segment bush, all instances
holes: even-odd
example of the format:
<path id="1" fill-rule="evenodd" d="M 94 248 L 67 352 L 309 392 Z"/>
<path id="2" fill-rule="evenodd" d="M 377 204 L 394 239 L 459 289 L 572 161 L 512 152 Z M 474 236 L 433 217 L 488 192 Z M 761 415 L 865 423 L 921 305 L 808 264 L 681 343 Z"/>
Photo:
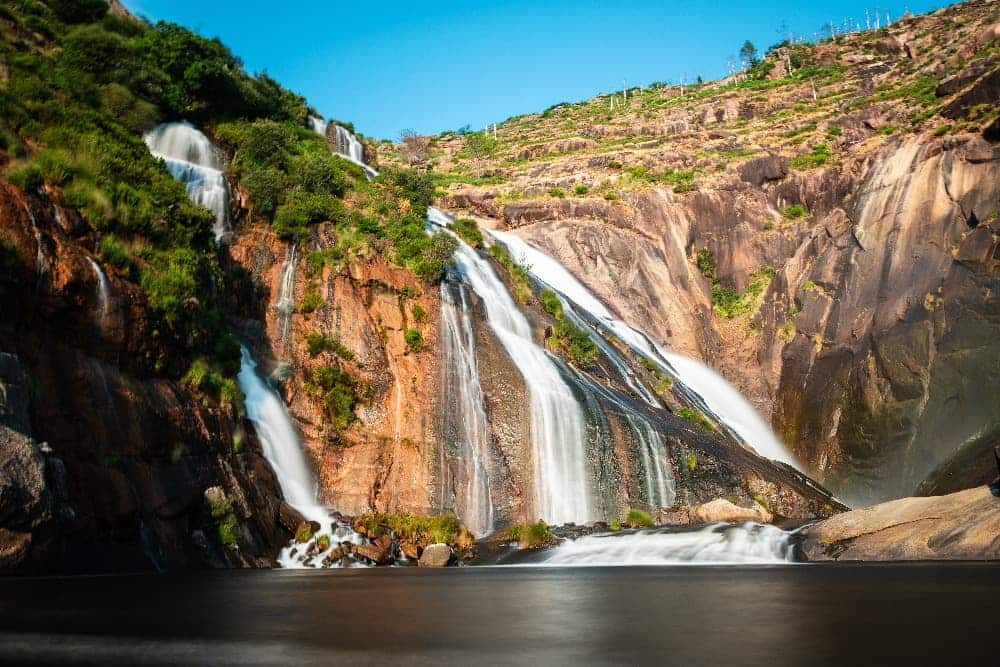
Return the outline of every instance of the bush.
<path id="1" fill-rule="evenodd" d="M 97 21 L 108 13 L 108 3 L 104 0 L 48 0 L 48 4 L 59 19 L 66 23 L 88 23 Z"/>
<path id="2" fill-rule="evenodd" d="M 548 188 L 547 192 L 550 197 L 559 198 L 565 198 L 566 194 L 565 190 L 557 187 Z"/>
<path id="3" fill-rule="evenodd" d="M 807 169 L 824 165 L 830 160 L 829 146 L 825 143 L 820 143 L 814 147 L 811 153 L 797 156 L 790 161 L 790 166 L 794 169 Z"/>
<path id="4" fill-rule="evenodd" d="M 389 514 L 385 513 L 376 513 L 366 515 L 359 520 L 374 532 L 380 525 L 388 526 L 400 540 L 420 544 L 428 544 L 441 543 L 462 548 L 465 546 L 459 542 L 467 537 L 467 533 L 460 525 L 457 519 L 451 515 L 445 515 L 426 517 L 418 517 L 408 513 Z"/>
<path id="5" fill-rule="evenodd" d="M 563 319 L 555 324 L 554 333 L 559 345 L 564 349 L 569 360 L 579 365 L 583 365 L 595 362 L 598 357 L 598 347 L 590 337 L 588 332 L 567 320 Z"/>
<path id="6" fill-rule="evenodd" d="M 410 328 L 405 331 L 404 335 L 404 339 L 409 350 L 414 353 L 418 353 L 422 350 L 424 342 L 423 335 L 419 330 Z"/>
<path id="7" fill-rule="evenodd" d="M 476 221 L 469 218 L 458 218 L 453 223 L 452 230 L 470 246 L 477 249 L 481 249 L 484 244 L 484 239 Z"/>
<path id="8" fill-rule="evenodd" d="M 604 195 L 605 200 L 614 202 L 619 200 L 619 196 L 617 192 L 612 191 L 608 191 Z"/>
<path id="9" fill-rule="evenodd" d="M 624 524 L 631 528 L 646 528 L 653 525 L 653 519 L 650 513 L 634 508 L 629 510 Z"/>
<path id="10" fill-rule="evenodd" d="M 771 219 L 767 219 L 763 224 L 763 228 L 765 231 L 769 231 L 773 229 L 775 225 L 775 221 Z"/>
<path id="11" fill-rule="evenodd" d="M 130 256 L 124 244 L 113 235 L 106 235 L 101 240 L 99 246 L 99 252 L 102 258 L 109 264 L 120 269 L 124 269 L 128 267 L 130 263 Z"/>
<path id="12" fill-rule="evenodd" d="M 499 143 L 489 132 L 482 132 L 480 133 L 471 133 L 465 136 L 465 148 L 471 156 L 483 158 L 494 156 L 497 152 L 499 147 Z"/>
<path id="13" fill-rule="evenodd" d="M 549 288 L 541 291 L 538 297 L 539 301 L 547 312 L 558 320 L 562 320 L 564 316 L 562 304 L 557 294 Z"/>
<path id="14" fill-rule="evenodd" d="M 418 323 L 423 323 L 427 321 L 428 317 L 427 311 L 418 303 L 413 305 L 411 311 L 415 321 Z"/>
<path id="15" fill-rule="evenodd" d="M 309 290 L 303 297 L 298 310 L 300 313 L 307 314 L 314 312 L 324 306 L 325 302 L 320 294 L 314 290 Z"/>
<path id="16" fill-rule="evenodd" d="M 238 545 L 238 526 L 236 516 L 231 513 L 223 518 L 218 525 L 218 532 L 220 541 L 225 547 L 234 548 Z"/>
<path id="17" fill-rule="evenodd" d="M 511 280 L 511 291 L 515 301 L 521 305 L 526 305 L 530 300 L 532 293 L 530 275 L 528 271 L 513 260 L 506 248 L 497 243 L 489 247 L 489 254 L 504 268 Z"/>
<path id="18" fill-rule="evenodd" d="M 330 336 L 320 333 L 312 333 L 307 336 L 307 346 L 310 356 L 314 358 L 325 352 L 332 352 L 337 356 L 345 360 L 350 361 L 355 358 L 353 351 L 343 345 L 338 337 Z"/>
<path id="19" fill-rule="evenodd" d="M 511 541 L 517 541 L 522 549 L 528 549 L 547 544 L 556 539 L 543 519 L 534 523 L 516 524 L 511 526 L 508 530 L 508 539 Z"/>
<path id="20" fill-rule="evenodd" d="M 316 537 L 315 543 L 316 542 L 317 547 L 321 552 L 329 549 L 331 545 L 331 539 L 330 535 L 326 534 L 321 534 Z"/>
<path id="21" fill-rule="evenodd" d="M 579 196 L 583 196 L 589 193 L 590 189 L 588 185 L 580 183 L 582 184 L 577 184 L 574 188 L 574 193 Z"/>
<path id="22" fill-rule="evenodd" d="M 300 544 L 304 544 L 310 541 L 313 536 L 313 531 L 309 522 L 303 522 L 298 528 L 295 534 L 295 541 Z"/>
<path id="23" fill-rule="evenodd" d="M 357 397 L 355 391 L 356 386 L 354 380 L 347 374 L 335 366 L 326 365 L 313 368 L 310 380 L 306 382 L 304 386 L 307 394 L 320 401 L 327 415 L 338 428 L 344 428 L 355 420 L 354 408 L 357 402 Z"/>
<path id="24" fill-rule="evenodd" d="M 786 207 L 783 212 L 785 218 L 794 220 L 802 218 L 808 215 L 808 211 L 804 205 L 800 204 L 793 204 Z"/>

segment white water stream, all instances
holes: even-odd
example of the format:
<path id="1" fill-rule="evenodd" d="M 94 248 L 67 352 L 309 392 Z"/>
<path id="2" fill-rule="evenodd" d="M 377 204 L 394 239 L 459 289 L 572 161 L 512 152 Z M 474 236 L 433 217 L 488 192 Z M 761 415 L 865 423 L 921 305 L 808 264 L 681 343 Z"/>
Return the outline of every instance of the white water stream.
<path id="1" fill-rule="evenodd" d="M 486 229 L 489 235 L 506 245 L 512 257 L 527 268 L 531 274 L 600 322 L 624 342 L 674 375 L 685 385 L 701 397 L 709 409 L 750 447 L 763 457 L 783 462 L 799 469 L 799 464 L 778 439 L 749 401 L 716 372 L 700 362 L 665 350 L 647 335 L 615 317 L 595 295 L 558 262 L 512 233 Z"/>
<path id="2" fill-rule="evenodd" d="M 456 404 L 454 409 L 447 408 L 449 421 L 457 422 L 461 451 L 460 459 L 464 469 L 455 489 L 457 510 L 463 524 L 477 537 L 491 533 L 494 527 L 493 509 L 488 468 L 491 438 L 482 389 L 480 383 L 475 342 L 465 286 L 457 285 L 457 299 L 446 281 L 441 284 L 441 349 L 444 378 L 442 385 L 448 399 Z"/>
<path id="3" fill-rule="evenodd" d="M 530 564 L 546 566 L 622 566 L 667 565 L 766 564 L 784 564 L 794 562 L 794 551 L 790 533 L 773 526 L 751 523 L 739 525 L 716 524 L 697 531 L 677 532 L 656 529 L 588 536 L 563 542 L 551 551 L 551 555 L 543 562 Z"/>
<path id="4" fill-rule="evenodd" d="M 109 284 L 105 274 L 97 262 L 91 258 L 87 258 L 94 272 L 98 282 L 97 296 L 99 311 L 98 322 L 102 321 L 108 315 L 110 302 L 109 289 Z"/>
<path id="5" fill-rule="evenodd" d="M 586 434 L 583 412 L 549 354 L 535 342 L 530 324 L 512 299 L 503 282 L 497 277 L 488 261 L 460 240 L 455 259 L 458 273 L 484 303 L 490 327 L 525 380 L 529 394 L 531 435 L 533 447 L 535 517 L 553 524 L 586 523 L 595 519 L 590 500 L 590 481 L 585 454 Z M 436 225 L 450 225 L 450 218 L 435 209 L 430 209 L 428 219 Z"/>
<path id="6" fill-rule="evenodd" d="M 188 123 L 164 123 L 145 133 L 144 139 L 152 154 L 163 160 L 171 174 L 186 185 L 187 191 L 192 201 L 211 210 L 215 217 L 214 231 L 217 240 L 221 239 L 228 226 L 229 191 L 224 172 L 224 166 L 218 151 L 205 135 Z"/>

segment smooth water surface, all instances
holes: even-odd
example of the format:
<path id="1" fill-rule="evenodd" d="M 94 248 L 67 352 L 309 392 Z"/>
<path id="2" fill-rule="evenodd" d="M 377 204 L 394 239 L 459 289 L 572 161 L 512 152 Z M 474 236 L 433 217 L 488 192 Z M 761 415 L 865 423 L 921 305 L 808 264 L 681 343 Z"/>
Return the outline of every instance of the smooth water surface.
<path id="1" fill-rule="evenodd" d="M 996 665 L 995 631 L 1000 612 L 1000 566 L 970 563 L 956 564 L 713 567 L 388 569 L 324 571 L 216 572 L 186 575 L 0 580 L 0 664 L 149 664 L 382 665 L 611 664 L 736 665 Z"/>

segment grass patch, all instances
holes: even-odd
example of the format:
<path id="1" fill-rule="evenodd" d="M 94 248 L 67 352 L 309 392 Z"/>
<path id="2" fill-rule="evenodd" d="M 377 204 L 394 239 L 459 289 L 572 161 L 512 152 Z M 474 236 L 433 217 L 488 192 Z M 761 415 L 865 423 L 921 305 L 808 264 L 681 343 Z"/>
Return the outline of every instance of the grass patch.
<path id="1" fill-rule="evenodd" d="M 652 526 L 654 522 L 651 514 L 640 509 L 633 508 L 629 510 L 626 518 L 624 524 L 631 528 L 647 528 Z"/>
<path id="2" fill-rule="evenodd" d="M 470 218 L 457 218 L 453 223 L 451 228 L 460 238 L 473 248 L 482 249 L 484 245 L 484 239 L 476 221 Z"/>
<path id="3" fill-rule="evenodd" d="M 808 211 L 804 205 L 800 204 L 793 204 L 786 207 L 782 213 L 785 218 L 791 220 L 795 220 L 803 218 L 808 215 Z"/>
<path id="4" fill-rule="evenodd" d="M 354 408 L 357 402 L 356 383 L 349 375 L 337 367 L 329 365 L 324 365 L 313 368 L 309 379 L 304 385 L 306 393 L 320 402 L 327 417 L 339 428 L 345 428 L 355 420 Z"/>
<path id="5" fill-rule="evenodd" d="M 418 353 L 423 349 L 424 339 L 422 334 L 418 329 L 408 328 L 404 333 L 404 340 L 410 352 Z"/>
<path id="6" fill-rule="evenodd" d="M 714 432 L 717 426 L 701 412 L 699 410 L 687 407 L 682 407 L 677 413 L 678 416 L 695 424 L 706 431 Z"/>
<path id="7" fill-rule="evenodd" d="M 343 359 L 349 361 L 354 360 L 355 354 L 348 348 L 342 344 L 340 338 L 336 336 L 331 336 L 317 332 L 307 336 L 307 346 L 310 356 L 314 358 L 325 352 L 330 352 Z"/>
<path id="8" fill-rule="evenodd" d="M 490 247 L 488 252 L 507 273 L 512 283 L 512 293 L 516 301 L 521 305 L 525 305 L 530 301 L 532 294 L 530 275 L 527 269 L 518 264 L 510 255 L 507 249 L 499 244 L 495 244 Z"/>
<path id="9" fill-rule="evenodd" d="M 554 536 L 544 520 L 540 520 L 534 523 L 516 524 L 508 528 L 508 539 L 511 541 L 517 541 L 522 549 L 528 549 L 549 543 L 554 540 Z"/>

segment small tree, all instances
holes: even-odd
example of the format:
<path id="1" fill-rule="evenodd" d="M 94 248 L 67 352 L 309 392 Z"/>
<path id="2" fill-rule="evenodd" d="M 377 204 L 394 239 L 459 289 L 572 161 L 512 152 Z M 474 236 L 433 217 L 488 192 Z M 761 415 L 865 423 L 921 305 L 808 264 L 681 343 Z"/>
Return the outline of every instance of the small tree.
<path id="1" fill-rule="evenodd" d="M 754 44 L 748 40 L 744 42 L 744 43 L 739 52 L 741 60 L 745 65 L 748 68 L 758 64 L 759 60 L 757 50 Z"/>
<path id="2" fill-rule="evenodd" d="M 430 154 L 430 141 L 429 137 L 419 134 L 412 130 L 404 130 L 400 132 L 401 148 L 401 153 L 404 159 L 408 164 L 412 165 L 421 163 L 427 160 Z"/>

